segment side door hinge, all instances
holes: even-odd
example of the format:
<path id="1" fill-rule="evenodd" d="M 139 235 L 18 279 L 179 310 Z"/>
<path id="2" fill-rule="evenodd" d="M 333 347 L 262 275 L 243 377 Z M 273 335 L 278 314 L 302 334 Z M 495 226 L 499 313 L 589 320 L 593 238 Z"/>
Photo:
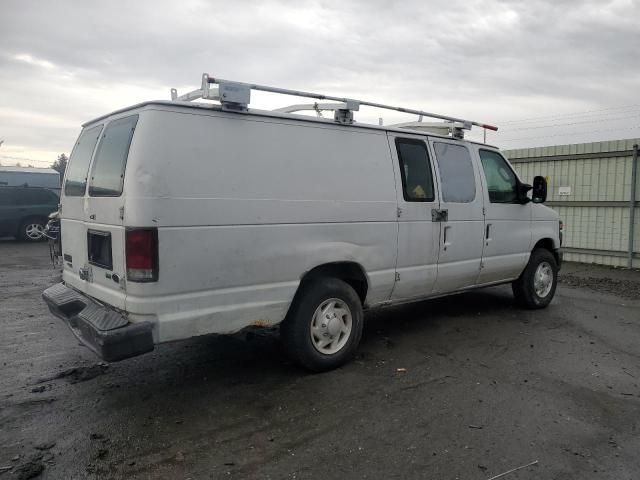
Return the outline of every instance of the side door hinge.
<path id="1" fill-rule="evenodd" d="M 447 222 L 448 220 L 448 210 L 446 209 L 432 209 L 431 211 L 432 221 L 435 222 Z"/>
<path id="2" fill-rule="evenodd" d="M 85 264 L 84 266 L 79 269 L 79 277 L 80 279 L 85 281 L 92 282 L 93 280 L 92 274 L 92 270 L 90 266 Z"/>
<path id="3" fill-rule="evenodd" d="M 485 207 L 482 207 L 482 212 L 483 216 L 486 216 L 486 211 Z"/>
<path id="4" fill-rule="evenodd" d="M 402 214 L 402 210 L 399 206 L 397 209 L 397 218 L 400 218 Z"/>
<path id="5" fill-rule="evenodd" d="M 395 281 L 400 281 L 400 275 L 397 271 L 395 274 Z"/>
<path id="6" fill-rule="evenodd" d="M 124 206 L 121 206 L 119 209 L 119 217 L 122 221 L 124 218 Z"/>

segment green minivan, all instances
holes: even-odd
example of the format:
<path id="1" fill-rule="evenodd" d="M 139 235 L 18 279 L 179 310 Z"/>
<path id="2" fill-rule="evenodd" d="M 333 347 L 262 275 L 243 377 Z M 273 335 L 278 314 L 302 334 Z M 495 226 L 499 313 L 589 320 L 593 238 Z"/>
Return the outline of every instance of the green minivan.
<path id="1" fill-rule="evenodd" d="M 25 241 L 38 241 L 44 239 L 43 231 L 48 219 L 49 214 L 57 210 L 59 202 L 58 196 L 50 190 L 44 188 L 34 187 L 0 186 L 0 236 L 12 236 Z"/>

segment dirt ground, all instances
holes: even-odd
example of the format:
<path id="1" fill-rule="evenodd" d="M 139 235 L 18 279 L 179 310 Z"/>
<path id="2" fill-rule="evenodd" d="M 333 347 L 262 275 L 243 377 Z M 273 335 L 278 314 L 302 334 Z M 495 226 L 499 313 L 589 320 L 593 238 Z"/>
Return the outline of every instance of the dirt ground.
<path id="1" fill-rule="evenodd" d="M 204 337 L 160 346 L 151 354 L 107 366 L 77 342 L 63 323 L 50 315 L 39 295 L 60 276 L 51 266 L 46 245 L 0 241 L 0 480 L 21 478 L 70 479 L 99 478 L 170 479 L 253 478 L 485 479 L 537 460 L 536 464 L 502 477 L 506 479 L 640 479 L 640 273 L 590 266 L 565 264 L 558 294 L 548 309 L 534 312 L 515 309 L 509 287 L 499 287 L 367 314 L 363 340 L 356 361 L 338 370 L 312 376 L 287 361 L 273 332 L 229 337 Z"/>

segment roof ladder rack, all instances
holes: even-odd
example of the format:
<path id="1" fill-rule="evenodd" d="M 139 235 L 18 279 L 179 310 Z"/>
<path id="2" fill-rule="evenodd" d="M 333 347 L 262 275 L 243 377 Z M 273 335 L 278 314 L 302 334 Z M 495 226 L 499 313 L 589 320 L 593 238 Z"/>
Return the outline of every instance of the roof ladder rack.
<path id="1" fill-rule="evenodd" d="M 275 111 L 289 113 L 306 110 L 315 110 L 318 114 L 323 110 L 334 111 L 334 120 L 339 123 L 346 124 L 353 124 L 353 111 L 359 111 L 360 105 L 412 114 L 419 116 L 419 122 L 412 122 L 413 126 L 421 122 L 423 117 L 427 117 L 445 121 L 445 125 L 450 126 L 454 136 L 462 138 L 463 130 L 470 130 L 473 125 L 487 130 L 497 131 L 498 127 L 492 125 L 445 115 L 414 109 L 399 107 L 372 102 L 308 92 L 226 80 L 212 77 L 205 73 L 202 77 L 202 83 L 201 88 L 179 96 L 176 89 L 171 89 L 171 100 L 176 101 L 190 101 L 198 99 L 214 100 L 220 102 L 223 110 L 242 112 L 247 112 L 250 101 L 251 90 L 303 97 L 319 100 L 328 100 L 339 103 L 321 104 L 317 103 L 309 104 L 299 104 L 277 109 Z M 403 125 L 410 128 L 408 123 Z"/>

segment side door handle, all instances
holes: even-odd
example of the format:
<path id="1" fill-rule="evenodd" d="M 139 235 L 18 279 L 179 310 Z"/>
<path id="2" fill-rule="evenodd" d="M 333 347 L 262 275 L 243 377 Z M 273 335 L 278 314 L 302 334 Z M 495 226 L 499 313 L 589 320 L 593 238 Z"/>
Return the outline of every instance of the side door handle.
<path id="1" fill-rule="evenodd" d="M 486 225 L 486 229 L 485 236 L 486 244 L 487 246 L 492 239 L 491 236 L 491 230 L 492 224 L 488 224 Z"/>
<path id="2" fill-rule="evenodd" d="M 443 250 L 447 251 L 447 247 L 451 245 L 450 236 L 451 238 L 451 227 L 452 226 L 448 225 L 443 227 Z"/>

